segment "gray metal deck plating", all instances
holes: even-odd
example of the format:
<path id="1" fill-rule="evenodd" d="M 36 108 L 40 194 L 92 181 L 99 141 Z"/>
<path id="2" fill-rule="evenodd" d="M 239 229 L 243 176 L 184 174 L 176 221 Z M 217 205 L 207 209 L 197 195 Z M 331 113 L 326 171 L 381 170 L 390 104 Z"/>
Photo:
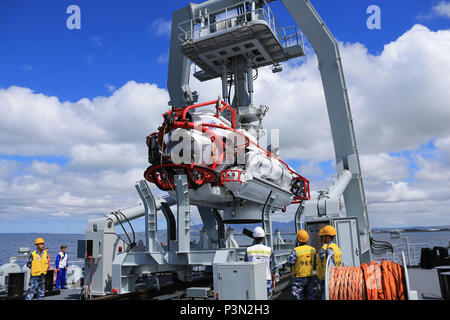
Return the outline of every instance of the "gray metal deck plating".
<path id="1" fill-rule="evenodd" d="M 436 269 L 431 269 L 409 268 L 408 270 L 411 289 L 419 291 L 418 292 L 419 299 L 424 300 L 438 300 L 442 299 L 439 284 L 437 273 Z M 63 289 L 59 295 L 45 297 L 44 300 L 78 300 L 80 293 L 80 289 Z M 289 293 L 290 289 L 290 284 L 286 285 L 283 285 L 284 288 L 282 293 L 276 295 L 275 299 L 290 299 Z"/>
<path id="2" fill-rule="evenodd" d="M 436 269 L 428 269 L 412 268 L 408 268 L 410 284 L 412 290 L 417 290 L 418 292 L 419 299 L 424 300 L 439 300 L 442 298 L 441 295 L 438 277 Z"/>

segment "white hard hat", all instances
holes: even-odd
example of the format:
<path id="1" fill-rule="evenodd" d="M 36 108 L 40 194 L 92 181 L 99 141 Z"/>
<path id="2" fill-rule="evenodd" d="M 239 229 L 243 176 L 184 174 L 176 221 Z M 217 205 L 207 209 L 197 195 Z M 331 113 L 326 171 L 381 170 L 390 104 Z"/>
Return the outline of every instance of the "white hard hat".
<path id="1" fill-rule="evenodd" d="M 253 237 L 256 238 L 261 238 L 265 237 L 265 233 L 263 228 L 259 227 L 256 227 L 253 231 Z"/>

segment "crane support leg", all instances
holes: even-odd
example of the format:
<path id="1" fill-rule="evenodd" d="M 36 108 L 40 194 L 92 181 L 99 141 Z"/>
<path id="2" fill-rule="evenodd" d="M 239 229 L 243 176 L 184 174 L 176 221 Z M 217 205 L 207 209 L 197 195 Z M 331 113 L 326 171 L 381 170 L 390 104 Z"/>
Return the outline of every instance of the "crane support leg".
<path id="1" fill-rule="evenodd" d="M 343 194 L 347 215 L 357 217 L 359 226 L 362 250 L 362 259 L 370 259 L 369 242 L 370 230 L 365 195 L 361 176 L 360 165 L 352 119 L 341 59 L 337 42 L 334 37 L 309 0 L 280 0 L 302 31 L 314 49 L 318 59 L 318 65 L 322 80 L 335 151 L 338 176 L 342 171 L 349 170 L 352 174 L 352 178 Z"/>

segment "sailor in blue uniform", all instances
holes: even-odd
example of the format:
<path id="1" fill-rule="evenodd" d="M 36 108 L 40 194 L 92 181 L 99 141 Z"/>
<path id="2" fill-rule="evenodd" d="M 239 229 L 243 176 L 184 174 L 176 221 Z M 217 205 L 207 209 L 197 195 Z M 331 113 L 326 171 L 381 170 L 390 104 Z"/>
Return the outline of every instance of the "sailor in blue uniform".
<path id="1" fill-rule="evenodd" d="M 55 285 L 55 289 L 58 290 L 59 288 L 64 289 L 66 288 L 66 273 L 68 266 L 68 256 L 66 252 L 66 247 L 68 247 L 64 245 L 60 246 L 61 252 L 57 254 L 55 265 L 57 273 L 57 276 Z"/>

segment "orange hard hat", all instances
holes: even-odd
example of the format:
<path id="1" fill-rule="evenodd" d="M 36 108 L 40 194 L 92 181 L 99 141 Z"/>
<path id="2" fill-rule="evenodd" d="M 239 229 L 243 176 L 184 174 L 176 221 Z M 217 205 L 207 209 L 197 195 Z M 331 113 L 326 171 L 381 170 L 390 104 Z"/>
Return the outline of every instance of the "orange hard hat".
<path id="1" fill-rule="evenodd" d="M 306 243 L 308 241 L 309 237 L 307 231 L 303 230 L 299 230 L 297 234 L 297 238 L 300 243 Z"/>
<path id="2" fill-rule="evenodd" d="M 319 236 L 323 236 L 327 235 L 331 236 L 335 236 L 337 232 L 336 233 L 336 229 L 333 226 L 329 225 L 325 226 L 319 231 Z"/>
<path id="3" fill-rule="evenodd" d="M 42 244 L 40 243 L 44 244 L 45 242 L 43 238 L 37 238 L 35 241 L 35 245 Z"/>

